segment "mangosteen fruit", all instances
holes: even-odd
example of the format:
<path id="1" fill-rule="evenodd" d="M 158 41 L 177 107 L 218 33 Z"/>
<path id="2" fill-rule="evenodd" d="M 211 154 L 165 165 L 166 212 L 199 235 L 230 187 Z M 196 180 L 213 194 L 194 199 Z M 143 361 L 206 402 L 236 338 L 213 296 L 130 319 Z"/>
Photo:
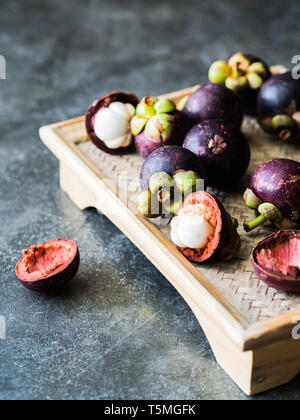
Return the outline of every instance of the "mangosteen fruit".
<path id="1" fill-rule="evenodd" d="M 114 155 L 118 154 L 121 155 L 132 152 L 134 149 L 133 137 L 131 133 L 130 123 L 135 113 L 135 109 L 139 101 L 135 95 L 129 93 L 113 92 L 96 100 L 89 108 L 86 115 L 86 128 L 90 139 L 97 147 L 103 151 Z"/>
<path id="2" fill-rule="evenodd" d="M 262 128 L 267 132 L 276 136 L 280 139 L 287 142 L 298 141 L 300 140 L 300 80 L 293 79 L 291 72 L 286 73 L 274 76 L 267 81 L 262 87 L 258 95 L 257 108 L 258 120 Z"/>
<path id="3" fill-rule="evenodd" d="M 57 239 L 39 245 L 35 245 L 23 251 L 23 256 L 18 263 L 16 267 L 16 274 L 21 283 L 27 288 L 32 291 L 51 293 L 56 292 L 64 285 L 75 276 L 78 270 L 80 262 L 80 255 L 76 244 L 72 241 L 64 239 Z"/>
<path id="4" fill-rule="evenodd" d="M 283 230 L 272 235 L 260 242 L 253 250 L 251 258 L 254 269 L 259 278 L 270 287 L 282 292 L 293 293 L 300 293 L 300 230 Z"/>
<path id="5" fill-rule="evenodd" d="M 241 104 L 237 95 L 229 89 L 224 86 L 219 84 L 210 83 L 200 87 L 190 95 L 183 109 L 184 114 L 193 122 L 193 125 L 207 120 L 216 119 L 225 119 L 240 127 L 243 120 L 244 112 Z"/>
<path id="6" fill-rule="evenodd" d="M 244 200 L 247 206 L 258 213 L 258 217 L 254 220 L 249 222 L 245 222 L 244 227 L 247 232 L 251 231 L 262 225 L 268 224 L 274 226 L 280 230 L 296 228 L 300 227 L 300 163 L 289 159 L 276 159 L 262 164 L 255 172 L 252 178 L 251 187 L 247 189 L 244 195 Z"/>
<path id="7" fill-rule="evenodd" d="M 177 172 L 181 170 L 186 171 L 193 171 L 202 179 L 206 179 L 206 173 L 204 165 L 198 157 L 191 151 L 183 148 L 183 147 L 171 145 L 172 146 L 164 146 L 156 150 L 150 154 L 143 164 L 140 175 L 140 184 L 142 190 L 148 190 L 151 177 L 155 174 L 158 173 L 164 172 L 172 177 Z"/>
<path id="8" fill-rule="evenodd" d="M 191 124 L 184 114 L 180 111 L 176 109 L 176 105 L 172 100 L 164 99 L 160 99 L 153 97 L 145 97 L 138 105 L 136 109 L 136 114 L 131 121 L 131 130 L 132 134 L 135 138 L 135 143 L 138 154 L 145 159 L 154 151 L 162 146 L 171 145 L 182 145 L 185 136 L 191 125 Z"/>
<path id="9" fill-rule="evenodd" d="M 250 162 L 250 148 L 246 139 L 238 127 L 234 126 L 231 122 L 222 119 L 205 121 L 193 127 L 188 133 L 184 142 L 183 147 L 191 151 L 197 155 L 206 168 L 207 174 L 207 181 L 208 185 L 225 189 L 230 189 L 235 186 L 247 170 Z"/>
<path id="10" fill-rule="evenodd" d="M 188 196 L 171 222 L 171 240 L 185 257 L 191 261 L 196 262 L 203 262 L 213 258 L 224 260 L 229 260 L 237 256 L 240 249 L 241 241 L 236 229 L 238 225 L 237 220 L 232 218 L 226 211 L 220 201 L 204 191 L 198 191 Z"/>
<path id="11" fill-rule="evenodd" d="M 214 62 L 209 69 L 209 80 L 213 83 L 219 83 L 238 94 L 247 114 L 255 116 L 256 114 L 256 109 L 257 95 L 259 90 L 263 84 L 271 75 L 269 68 L 263 60 L 252 55 L 241 53 L 239 52 L 230 57 L 228 60 L 219 60 Z"/>

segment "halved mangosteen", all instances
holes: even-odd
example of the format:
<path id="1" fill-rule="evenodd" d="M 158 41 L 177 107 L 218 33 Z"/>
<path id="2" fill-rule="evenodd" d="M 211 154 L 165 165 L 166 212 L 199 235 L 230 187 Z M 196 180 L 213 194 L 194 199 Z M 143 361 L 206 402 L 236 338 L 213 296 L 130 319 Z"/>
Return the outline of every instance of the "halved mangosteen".
<path id="1" fill-rule="evenodd" d="M 259 243 L 253 250 L 251 258 L 254 269 L 259 278 L 270 287 L 283 292 L 294 293 L 300 293 L 300 230 L 284 230 L 276 233 L 268 237 Z"/>
<path id="2" fill-rule="evenodd" d="M 16 274 L 21 283 L 30 290 L 40 292 L 46 292 L 50 293 L 58 291 L 65 284 L 75 276 L 78 270 L 80 262 L 80 255 L 76 244 L 72 241 L 64 239 L 58 239 L 52 241 L 46 242 L 40 245 L 35 245 L 23 251 L 23 256 L 18 263 L 16 267 Z"/>
<path id="3" fill-rule="evenodd" d="M 227 212 L 220 201 L 211 195 L 203 191 L 199 191 L 192 194 L 186 199 L 173 219 L 171 223 L 171 238 L 174 243 L 182 254 L 191 261 L 196 262 L 203 262 L 213 258 L 224 260 L 229 260 L 235 257 L 239 253 L 241 242 L 237 230 L 238 225 L 237 220 L 232 218 Z"/>
<path id="4" fill-rule="evenodd" d="M 107 153 L 116 155 L 117 154 L 121 155 L 129 153 L 134 150 L 134 144 L 130 126 L 131 120 L 135 114 L 135 109 L 140 100 L 134 94 L 118 92 L 112 92 L 96 100 L 89 108 L 86 115 L 86 129 L 91 140 L 98 148 Z"/>

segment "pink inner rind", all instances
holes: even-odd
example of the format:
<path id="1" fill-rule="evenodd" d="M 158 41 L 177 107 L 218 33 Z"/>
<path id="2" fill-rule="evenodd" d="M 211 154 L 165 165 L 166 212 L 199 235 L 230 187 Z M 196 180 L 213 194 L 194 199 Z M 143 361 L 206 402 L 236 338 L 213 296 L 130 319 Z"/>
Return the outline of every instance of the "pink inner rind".
<path id="1" fill-rule="evenodd" d="M 278 277 L 278 280 L 300 281 L 300 231 L 282 231 L 268 238 L 256 247 L 253 253 L 254 262 L 259 266 L 259 268 L 265 272 Z"/>
<path id="2" fill-rule="evenodd" d="M 65 270 L 72 262 L 76 256 L 77 252 L 76 244 L 71 241 L 57 240 L 58 241 L 53 241 L 40 245 L 31 247 L 29 250 L 23 251 L 24 255 L 22 259 L 18 263 L 16 271 L 19 278 L 28 282 L 33 282 L 51 277 Z"/>

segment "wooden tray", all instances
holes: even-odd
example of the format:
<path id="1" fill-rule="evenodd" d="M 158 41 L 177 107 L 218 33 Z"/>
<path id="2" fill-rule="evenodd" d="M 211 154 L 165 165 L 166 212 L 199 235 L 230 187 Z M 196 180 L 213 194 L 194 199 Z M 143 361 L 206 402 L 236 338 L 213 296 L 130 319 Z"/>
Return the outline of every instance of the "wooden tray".
<path id="1" fill-rule="evenodd" d="M 270 389 L 290 381 L 300 372 L 300 340 L 292 339 L 292 332 L 300 318 L 300 296 L 283 294 L 269 288 L 257 279 L 249 259 L 251 249 L 257 242 L 271 233 L 266 228 L 262 228 L 257 232 L 246 235 L 241 227 L 242 249 L 238 259 L 228 263 L 220 263 L 195 265 L 186 260 L 169 240 L 169 227 L 165 220 L 153 223 L 136 214 L 135 196 L 139 189 L 138 179 L 142 160 L 138 155 L 134 154 L 121 157 L 108 155 L 99 150 L 88 140 L 83 117 L 40 128 L 41 139 L 60 161 L 60 180 L 62 188 L 80 209 L 94 207 L 106 215 L 147 257 L 174 286 L 192 309 L 205 333 L 218 362 L 247 395 L 251 395 Z M 247 117 L 242 128 L 252 147 L 252 160 L 248 175 L 260 164 L 266 160 L 279 157 L 294 158 L 299 155 L 299 150 L 294 146 L 274 141 L 263 133 L 254 120 Z M 244 205 L 241 193 L 226 193 L 215 190 L 209 190 L 220 198 L 232 215 L 238 218 L 242 227 L 244 219 L 254 216 Z M 191 92 L 192 88 L 163 96 L 178 101 L 185 95 Z"/>

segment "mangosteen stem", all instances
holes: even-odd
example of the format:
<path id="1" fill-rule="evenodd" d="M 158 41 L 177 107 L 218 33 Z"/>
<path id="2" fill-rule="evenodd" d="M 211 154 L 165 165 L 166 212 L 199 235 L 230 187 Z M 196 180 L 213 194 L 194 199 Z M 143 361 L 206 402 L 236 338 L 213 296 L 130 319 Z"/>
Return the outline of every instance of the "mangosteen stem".
<path id="1" fill-rule="evenodd" d="M 281 222 L 284 216 L 283 215 L 279 208 L 278 208 L 274 205 L 271 203 L 262 203 L 258 208 L 258 212 L 261 214 L 256 219 L 251 222 L 246 222 L 244 223 L 244 227 L 247 232 L 249 232 L 264 224 L 268 221 L 269 221 L 274 225 Z"/>
<path id="2" fill-rule="evenodd" d="M 266 222 L 268 221 L 268 220 L 267 216 L 263 215 L 260 215 L 254 220 L 250 222 L 245 222 L 244 224 L 244 228 L 246 232 L 249 232 L 257 228 L 262 225 Z"/>

